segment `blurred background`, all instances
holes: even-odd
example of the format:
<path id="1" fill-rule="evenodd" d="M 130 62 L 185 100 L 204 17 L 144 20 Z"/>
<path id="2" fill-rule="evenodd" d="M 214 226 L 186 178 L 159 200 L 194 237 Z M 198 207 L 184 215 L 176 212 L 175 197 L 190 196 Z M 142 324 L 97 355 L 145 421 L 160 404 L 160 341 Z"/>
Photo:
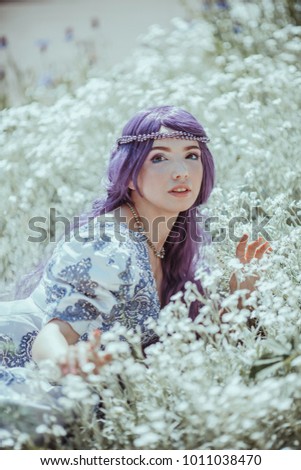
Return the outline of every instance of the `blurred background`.
<path id="1" fill-rule="evenodd" d="M 225 30 L 229 29 L 228 11 L 234 8 L 245 24 L 243 29 L 240 20 L 232 24 L 232 35 L 243 37 L 245 42 L 253 43 L 268 28 L 265 21 L 277 23 L 280 28 L 286 24 L 301 25 L 301 0 L 117 0 L 0 0 L 0 109 L 21 105 L 35 101 L 50 105 L 67 92 L 73 92 L 90 78 L 103 76 L 113 66 L 131 57 L 136 46 L 152 25 L 168 29 L 173 18 L 183 18 L 192 28 L 196 19 L 204 18 L 217 29 L 216 38 L 224 45 L 229 41 L 224 36 Z M 248 15 L 251 36 L 247 36 Z M 257 13 L 256 25 L 251 19 Z"/>
<path id="2" fill-rule="evenodd" d="M 98 74 L 130 55 L 136 44 L 137 38 L 146 32 L 150 25 L 157 24 L 164 27 L 169 25 L 171 18 L 184 16 L 186 11 L 182 0 L 22 0 L 0 0 L 0 108 L 15 106 L 30 101 L 31 90 L 39 86 L 50 89 L 60 83 L 75 86 L 82 84 L 97 68 Z"/>

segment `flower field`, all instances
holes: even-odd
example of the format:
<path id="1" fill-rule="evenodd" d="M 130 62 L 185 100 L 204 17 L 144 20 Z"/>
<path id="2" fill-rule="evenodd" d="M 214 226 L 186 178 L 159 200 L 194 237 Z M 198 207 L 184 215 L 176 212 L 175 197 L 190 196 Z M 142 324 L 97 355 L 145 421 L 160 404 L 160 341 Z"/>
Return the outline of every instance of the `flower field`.
<path id="1" fill-rule="evenodd" d="M 168 31 L 154 25 L 140 40 L 140 45 L 134 53 L 105 74 L 90 79 L 79 89 L 47 104 L 40 99 L 18 108 L 3 109 L 0 114 L 1 138 L 0 181 L 0 275 L 3 298 L 10 298 L 14 281 L 32 269 L 52 248 L 62 228 L 55 217 L 71 218 L 89 207 L 90 202 L 102 192 L 109 153 L 125 122 L 140 109 L 163 104 L 177 105 L 188 110 L 202 122 L 211 140 L 209 146 L 215 159 L 217 171 L 216 185 L 208 204 L 201 210 L 213 241 L 207 253 L 211 268 L 210 274 L 200 266 L 197 275 L 202 281 L 206 293 L 197 323 L 187 319 L 188 307 L 199 293 L 189 284 L 182 302 L 180 293 L 163 311 L 159 323 L 153 326 L 162 340 L 149 348 L 146 359 L 142 356 L 137 333 L 123 332 L 129 343 L 118 341 L 119 331 L 103 334 L 103 343 L 114 359 L 104 367 L 101 376 L 89 382 L 70 376 L 66 378 L 56 412 L 41 411 L 38 426 L 33 418 L 28 404 L 3 413 L 0 442 L 4 448 L 103 449 L 301 449 L 301 139 L 301 23 L 290 15 L 292 2 L 276 1 L 245 2 L 232 0 L 226 2 L 187 2 L 187 20 L 174 18 Z M 245 231 L 253 238 L 262 235 L 270 241 L 274 252 L 243 269 L 235 257 L 235 244 Z M 240 276 L 254 272 L 259 273 L 258 288 L 239 310 L 237 306 L 237 293 L 229 295 L 229 275 L 234 271 Z M 38 237 L 33 231 L 33 221 L 39 222 L 47 236 L 41 241 L 28 241 L 28 237 Z M 32 380 L 33 394 L 40 395 L 41 377 Z M 228 308 L 221 325 L 218 305 Z"/>

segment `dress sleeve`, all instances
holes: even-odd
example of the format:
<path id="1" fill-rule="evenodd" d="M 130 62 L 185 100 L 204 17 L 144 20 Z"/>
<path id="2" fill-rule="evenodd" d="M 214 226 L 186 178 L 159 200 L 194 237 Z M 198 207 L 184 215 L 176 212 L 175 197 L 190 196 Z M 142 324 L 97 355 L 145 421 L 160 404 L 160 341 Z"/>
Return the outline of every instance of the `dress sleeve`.
<path id="1" fill-rule="evenodd" d="M 125 301 L 125 297 L 130 296 L 133 284 L 134 273 L 129 252 L 123 244 L 106 236 L 98 237 L 77 239 L 74 237 L 68 242 L 59 243 L 47 265 L 40 283 L 31 296 L 33 300 L 44 313 L 44 324 L 55 318 L 68 322 L 78 334 L 82 335 L 88 331 L 91 324 L 96 322 L 101 329 L 103 323 L 114 322 L 111 313 L 117 302 Z"/>

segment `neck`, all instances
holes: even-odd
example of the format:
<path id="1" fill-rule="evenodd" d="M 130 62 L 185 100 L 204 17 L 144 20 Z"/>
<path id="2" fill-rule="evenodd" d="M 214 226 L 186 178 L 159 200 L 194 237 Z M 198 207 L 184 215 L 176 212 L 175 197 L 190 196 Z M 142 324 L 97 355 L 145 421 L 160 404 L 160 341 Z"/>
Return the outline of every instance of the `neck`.
<path id="1" fill-rule="evenodd" d="M 153 208 L 141 207 L 141 205 L 133 202 L 132 205 L 142 222 L 144 230 L 144 234 L 149 238 L 155 246 L 157 250 L 160 250 L 163 246 L 165 242 L 168 237 L 173 225 L 177 218 L 178 214 L 164 214 L 154 210 Z M 123 205 L 121 209 L 123 214 L 127 220 L 128 226 L 134 230 L 139 230 L 135 223 L 135 219 L 130 209 L 127 205 Z"/>

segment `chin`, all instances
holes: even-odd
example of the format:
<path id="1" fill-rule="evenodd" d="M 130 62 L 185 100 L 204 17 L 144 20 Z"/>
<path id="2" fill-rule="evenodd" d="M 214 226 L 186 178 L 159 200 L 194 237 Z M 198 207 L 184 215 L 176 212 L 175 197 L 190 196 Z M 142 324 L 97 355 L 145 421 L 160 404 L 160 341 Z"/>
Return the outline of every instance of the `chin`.
<path id="1" fill-rule="evenodd" d="M 178 213 L 186 211 L 190 209 L 193 205 L 193 203 L 190 204 L 186 203 L 179 203 L 172 209 L 168 212 Z"/>

